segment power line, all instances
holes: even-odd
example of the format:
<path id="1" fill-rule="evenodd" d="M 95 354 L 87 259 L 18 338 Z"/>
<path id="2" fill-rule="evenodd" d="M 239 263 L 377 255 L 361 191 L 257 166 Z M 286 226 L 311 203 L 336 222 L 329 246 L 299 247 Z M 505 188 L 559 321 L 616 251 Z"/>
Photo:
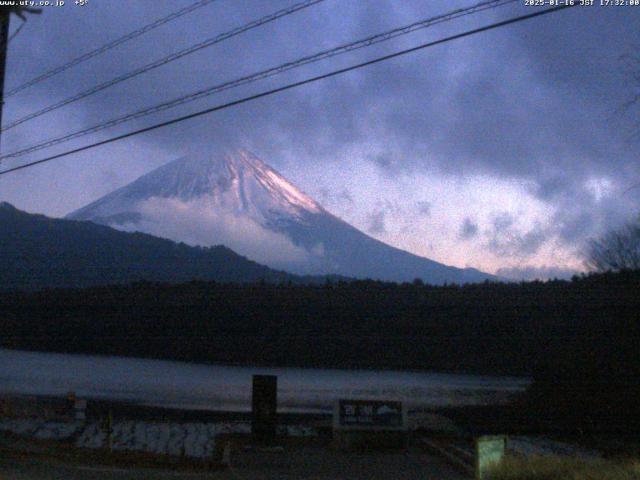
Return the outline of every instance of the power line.
<path id="1" fill-rule="evenodd" d="M 96 49 L 86 53 L 60 66 L 46 72 L 36 77 L 29 81 L 22 83 L 7 93 L 5 97 L 10 97 L 23 90 L 54 76 L 67 70 L 89 59 L 99 55 L 124 43 L 140 36 L 150 31 L 202 7 L 203 7 L 217 0 L 200 0 L 188 6 L 155 21 L 127 34 Z"/>
<path id="2" fill-rule="evenodd" d="M 0 125 L 1 127 L 5 95 L 4 89 L 8 44 L 20 31 L 27 20 L 27 14 L 41 14 L 41 9 L 24 6 L 20 6 L 14 5 L 0 7 Z M 10 20 L 12 13 L 16 15 L 23 21 L 18 28 L 12 35 L 9 35 Z M 13 2 L 5 2 L 8 3 L 15 3 Z"/>
<path id="3" fill-rule="evenodd" d="M 99 92 L 124 81 L 135 77 L 183 57 L 219 43 L 223 41 L 260 26 L 314 5 L 325 0 L 306 0 L 290 7 L 282 9 L 246 24 L 206 40 L 150 63 L 144 66 L 109 80 L 73 96 L 39 110 L 7 124 L 0 131 L 5 131 L 23 123 Z"/>
<path id="4" fill-rule="evenodd" d="M 518 0 L 488 0 L 469 7 L 456 10 L 423 20 L 333 48 L 326 50 L 243 77 L 217 85 L 135 112 L 59 137 L 49 140 L 0 156 L 0 160 L 19 157 L 29 153 L 53 146 L 139 118 L 197 100 L 226 90 L 258 81 L 304 65 L 316 62 L 408 34 L 416 30 L 425 28 L 471 14 L 517 1 Z"/>
<path id="5" fill-rule="evenodd" d="M 337 70 L 256 94 L 197 112 L 117 136 L 31 162 L 1 171 L 0 175 L 6 174 L 67 156 L 154 130 L 182 122 L 191 119 L 258 99 L 314 82 L 332 77 L 421 50 L 458 39 L 498 28 L 558 11 L 575 6 L 570 4 L 547 9 L 495 23 L 423 44 L 407 49 Z"/>
<path id="6" fill-rule="evenodd" d="M 10 35 L 7 41 L 7 43 L 10 43 L 20 32 L 25 25 L 27 21 L 23 20 L 22 21 L 15 31 Z"/>

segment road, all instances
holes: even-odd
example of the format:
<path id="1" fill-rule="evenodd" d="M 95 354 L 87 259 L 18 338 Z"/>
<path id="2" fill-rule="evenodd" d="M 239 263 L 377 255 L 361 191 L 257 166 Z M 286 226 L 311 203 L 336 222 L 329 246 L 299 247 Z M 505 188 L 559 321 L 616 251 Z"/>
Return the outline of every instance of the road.
<path id="1" fill-rule="evenodd" d="M 176 472 L 146 469 L 131 469 L 83 465 L 65 464 L 51 461 L 11 458 L 0 458 L 0 480 L 101 480 L 175 480 L 182 479 L 189 480 L 234 478 L 228 476 L 228 472 L 213 472 L 209 474 L 203 474 L 184 472 Z"/>
<path id="2" fill-rule="evenodd" d="M 63 463 L 52 460 L 14 457 L 0 457 L 0 480 L 135 480 L 201 479 L 228 480 L 338 480 L 342 479 L 357 480 L 462 480 L 466 478 L 438 458 L 414 449 L 404 452 L 378 453 L 340 453 L 325 448 L 304 447 L 277 452 L 254 450 L 233 452 L 231 458 L 231 467 L 222 471 L 196 473 L 149 469 L 119 468 Z"/>

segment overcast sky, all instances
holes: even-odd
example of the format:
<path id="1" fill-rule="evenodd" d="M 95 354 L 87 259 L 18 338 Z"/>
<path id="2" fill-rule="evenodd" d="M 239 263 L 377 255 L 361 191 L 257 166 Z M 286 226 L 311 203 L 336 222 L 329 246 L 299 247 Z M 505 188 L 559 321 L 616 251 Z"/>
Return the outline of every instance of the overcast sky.
<path id="1" fill-rule="evenodd" d="M 640 7 L 593 7 L 570 9 L 439 46 L 53 162 L 0 177 L 0 198 L 28 211 L 59 217 L 190 151 L 248 148 L 335 214 L 382 241 L 450 265 L 471 266 L 490 272 L 533 275 L 583 269 L 581 254 L 586 240 L 637 216 L 640 188 L 628 189 L 640 181 L 639 109 L 620 109 L 640 88 L 625 72 L 624 55 L 634 55 L 640 45 Z M 476 0 L 327 0 L 317 5 L 187 57 L 3 133 L 3 153 L 324 49 L 471 4 Z M 4 124 L 165 55 L 292 4 L 294 0 L 220 0 L 5 100 Z M 66 7 L 48 7 L 41 16 L 32 16 L 10 44 L 5 90 L 188 4 L 191 0 L 90 1 L 82 8 L 68 0 Z M 263 90 L 533 10 L 522 1 L 443 24 L 227 92 L 18 159 L 3 161 L 4 168 Z M 20 24 L 12 18 L 12 31 Z"/>

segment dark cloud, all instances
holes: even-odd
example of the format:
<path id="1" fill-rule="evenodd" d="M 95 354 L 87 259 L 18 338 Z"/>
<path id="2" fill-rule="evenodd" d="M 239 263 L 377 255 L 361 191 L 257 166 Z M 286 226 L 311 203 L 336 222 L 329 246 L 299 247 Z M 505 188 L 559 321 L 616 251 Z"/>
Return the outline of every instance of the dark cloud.
<path id="1" fill-rule="evenodd" d="M 494 251 L 508 257 L 532 256 L 551 237 L 572 246 L 624 220 L 639 205 L 640 188 L 623 195 L 624 190 L 640 180 L 640 142 L 629 143 L 627 125 L 640 123 L 636 109 L 629 118 L 615 113 L 637 88 L 624 73 L 620 55 L 635 52 L 640 44 L 640 8 L 577 8 L 450 43 L 247 104 L 68 159 L 33 173 L 46 186 L 43 204 L 65 204 L 67 212 L 166 161 L 180 156 L 187 148 L 245 147 L 276 163 L 284 150 L 302 164 L 337 161 L 359 152 L 362 159 L 378 166 L 390 182 L 400 173 L 440 171 L 460 178 L 480 174 L 515 182 L 550 207 L 549 227 L 538 226 L 522 233 L 504 218 L 495 220 L 483 240 Z M 465 5 L 471 2 L 374 1 L 348 2 L 328 0 L 322 4 L 260 28 L 108 90 L 3 134 L 2 147 L 7 151 L 275 65 L 326 48 Z M 11 120 L 177 50 L 291 4 L 284 0 L 239 0 L 235 2 L 217 2 L 132 42 L 7 100 L 4 117 Z M 125 15 L 119 2 L 94 2 L 83 8 L 48 8 L 41 17 L 33 17 L 10 46 L 6 84 L 8 89 L 82 53 L 177 9 L 177 2 L 128 1 Z M 517 4 L 472 16 L 208 98 L 67 145 L 75 146 L 287 83 L 531 10 Z M 370 216 L 372 232 L 383 233 L 386 207 Z M 611 186 L 602 197 L 588 189 L 590 180 L 607 179 Z M 1 179 L 7 191 L 19 192 L 25 176 L 15 176 L 13 180 Z M 23 160 L 40 159 L 40 153 Z M 73 183 L 72 193 L 64 186 Z"/>
<path id="2" fill-rule="evenodd" d="M 338 193 L 337 198 L 342 202 L 351 204 L 355 203 L 352 195 L 347 189 L 343 189 Z"/>
<path id="3" fill-rule="evenodd" d="M 571 188 L 571 179 L 564 176 L 555 175 L 548 178 L 539 178 L 532 188 L 534 195 L 545 201 L 552 201 L 559 196 Z"/>
<path id="4" fill-rule="evenodd" d="M 638 203 L 637 197 L 625 195 L 619 186 L 615 187 L 614 180 L 607 179 L 602 186 L 598 182 L 580 181 L 573 181 L 565 178 L 557 177 L 546 181 L 542 181 L 534 187 L 537 191 L 533 192 L 537 197 L 555 207 L 554 212 L 549 216 L 546 232 L 549 237 L 554 237 L 562 244 L 568 245 L 577 250 L 579 254 L 583 251 L 587 240 L 600 235 L 605 231 L 620 226 L 638 211 L 637 207 Z"/>
<path id="5" fill-rule="evenodd" d="M 322 203 L 322 204 L 326 204 L 331 196 L 330 190 L 326 187 L 323 187 L 318 190 L 318 195 L 316 199 Z"/>
<path id="6" fill-rule="evenodd" d="M 595 222 L 593 213 L 586 211 L 563 211 L 555 216 L 554 229 L 555 233 L 563 240 L 569 242 L 587 236 L 591 233 L 591 227 Z"/>
<path id="7" fill-rule="evenodd" d="M 385 220 L 385 211 L 381 210 L 369 215 L 369 222 L 368 231 L 373 234 L 381 234 L 386 233 Z"/>
<path id="8" fill-rule="evenodd" d="M 353 197 L 351 193 L 348 189 L 344 188 L 336 192 L 327 187 L 320 187 L 317 191 L 315 200 L 319 201 L 321 205 L 326 206 L 332 201 L 336 202 L 343 205 L 348 204 L 353 205 L 354 201 Z"/>
<path id="9" fill-rule="evenodd" d="M 428 201 L 418 201 L 420 202 L 416 202 L 416 209 L 417 211 L 421 216 L 428 217 L 431 215 L 432 207 L 432 203 Z"/>
<path id="10" fill-rule="evenodd" d="M 395 161 L 391 152 L 386 152 L 381 154 L 375 155 L 370 155 L 369 158 L 372 162 L 376 164 L 381 168 L 386 169 L 390 169 L 394 167 Z"/>
<path id="11" fill-rule="evenodd" d="M 485 247 L 495 254 L 504 258 L 513 258 L 526 259 L 536 254 L 546 241 L 550 239 L 550 235 L 548 230 L 538 224 L 527 231 L 523 232 L 516 226 L 516 220 L 508 211 L 495 216 L 492 222 L 491 228 L 487 233 L 488 240 Z"/>
<path id="12" fill-rule="evenodd" d="M 377 201 L 375 209 L 367 216 L 368 220 L 367 230 L 374 235 L 380 235 L 388 232 L 387 223 L 387 217 L 391 217 L 394 219 L 406 215 L 405 208 L 397 202 L 385 199 Z"/>
<path id="13" fill-rule="evenodd" d="M 460 228 L 459 238 L 463 240 L 468 240 L 473 238 L 477 235 L 478 231 L 478 225 L 471 220 L 468 216 L 464 221 Z"/>

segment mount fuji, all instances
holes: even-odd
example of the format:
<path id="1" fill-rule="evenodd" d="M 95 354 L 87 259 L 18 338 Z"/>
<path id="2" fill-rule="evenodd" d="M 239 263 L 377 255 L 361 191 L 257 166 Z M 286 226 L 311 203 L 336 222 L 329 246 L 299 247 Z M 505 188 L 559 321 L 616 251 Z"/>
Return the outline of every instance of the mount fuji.
<path id="1" fill-rule="evenodd" d="M 431 284 L 476 282 L 496 278 L 474 269 L 461 269 L 444 265 L 390 246 L 367 235 L 330 213 L 252 153 L 244 151 L 219 155 L 200 154 L 187 156 L 164 165 L 121 188 L 68 215 L 68 219 L 90 221 L 126 231 L 139 231 L 193 245 L 209 246 L 222 244 L 255 261 L 299 274 L 336 274 L 349 277 L 377 279 L 391 281 L 410 281 L 417 278 Z"/>

